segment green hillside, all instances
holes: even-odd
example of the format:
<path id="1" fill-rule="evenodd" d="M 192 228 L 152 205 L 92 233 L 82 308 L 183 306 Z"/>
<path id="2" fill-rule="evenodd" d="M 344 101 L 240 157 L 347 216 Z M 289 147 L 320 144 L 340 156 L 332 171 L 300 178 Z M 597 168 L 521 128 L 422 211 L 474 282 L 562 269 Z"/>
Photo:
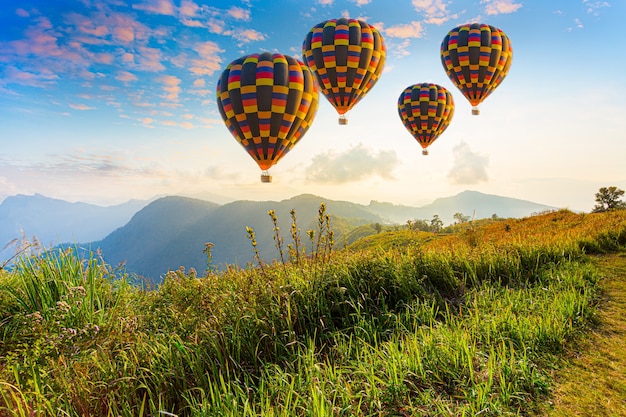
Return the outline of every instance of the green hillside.
<path id="1" fill-rule="evenodd" d="M 0 269 L 0 416 L 153 416 L 164 415 L 189 416 L 417 416 L 533 415 L 550 401 L 554 384 L 551 371 L 561 363 L 563 355 L 594 323 L 602 277 L 588 255 L 617 251 L 626 246 L 626 210 L 581 215 L 564 210 L 525 218 L 488 222 L 439 233 L 384 229 L 343 249 L 327 226 L 330 215 L 320 209 L 320 219 L 309 232 L 273 227 L 276 246 L 284 249 L 284 262 L 258 262 L 245 268 L 233 266 L 219 272 L 212 267 L 212 247 L 205 252 L 208 273 L 178 270 L 167 274 L 161 287 L 147 292 L 129 284 L 129 278 L 106 264 L 95 254 L 88 260 L 80 260 L 71 249 L 22 258 L 11 271 Z"/>

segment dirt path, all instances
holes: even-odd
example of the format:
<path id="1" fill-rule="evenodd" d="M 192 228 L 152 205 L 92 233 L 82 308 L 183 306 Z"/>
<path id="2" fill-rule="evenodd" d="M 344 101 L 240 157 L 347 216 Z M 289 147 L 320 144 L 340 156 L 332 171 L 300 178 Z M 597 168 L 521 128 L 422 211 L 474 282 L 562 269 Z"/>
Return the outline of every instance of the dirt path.
<path id="1" fill-rule="evenodd" d="M 589 333 L 589 337 L 584 339 L 573 349 L 565 365 L 554 373 L 557 384 L 552 402 L 541 415 L 552 417 L 578 416 L 609 417 L 626 416 L 626 253 L 594 257 L 602 276 L 601 286 L 603 293 L 598 310 L 598 326 Z"/>

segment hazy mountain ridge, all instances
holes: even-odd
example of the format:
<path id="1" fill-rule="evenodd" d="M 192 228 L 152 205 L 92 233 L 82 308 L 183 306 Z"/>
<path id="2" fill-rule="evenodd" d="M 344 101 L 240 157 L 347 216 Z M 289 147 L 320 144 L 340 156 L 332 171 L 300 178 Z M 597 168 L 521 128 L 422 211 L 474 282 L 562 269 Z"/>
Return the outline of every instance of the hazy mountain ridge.
<path id="1" fill-rule="evenodd" d="M 306 230 L 316 229 L 319 206 L 325 199 L 310 195 L 301 195 L 288 200 L 278 201 L 237 201 L 220 206 L 215 204 L 182 197 L 169 197 L 155 201 L 137 213 L 128 224 L 112 233 L 103 240 L 87 244 L 92 249 L 100 249 L 108 262 L 114 265 L 124 262 L 127 270 L 148 277 L 152 282 L 165 272 L 183 266 L 201 271 L 207 267 L 207 257 L 203 251 L 207 242 L 213 243 L 212 260 L 214 265 L 238 264 L 244 266 L 253 260 L 254 253 L 246 231 L 246 226 L 254 229 L 260 255 L 267 261 L 280 256 L 275 246 L 273 225 L 268 213 L 271 209 L 276 213 L 281 234 L 285 241 L 284 251 L 292 240 L 290 235 L 291 223 L 291 209 L 295 210 L 297 226 L 300 230 L 302 243 L 307 243 Z M 326 201 L 327 213 L 335 217 L 350 218 L 353 225 L 369 222 L 383 222 L 382 218 L 363 209 L 357 204 L 346 202 Z M 157 225 L 158 231 L 145 228 L 147 224 Z"/>
<path id="2" fill-rule="evenodd" d="M 18 195 L 7 197 L 0 205 L 0 249 L 15 239 L 32 239 L 36 237 L 40 243 L 47 247 L 65 242 L 74 243 L 87 242 L 104 238 L 113 230 L 126 224 L 136 212 L 147 205 L 150 201 L 136 200 L 131 200 L 125 203 L 106 207 L 80 202 L 71 202 L 47 197 L 39 194 L 30 196 Z M 13 249 L 8 247 L 0 252 L 0 260 L 6 259 L 13 255 Z"/>
<path id="3" fill-rule="evenodd" d="M 430 220 L 436 213 L 446 225 L 454 222 L 454 214 L 458 213 L 478 219 L 492 217 L 495 213 L 498 217 L 505 218 L 511 217 L 516 218 L 528 216 L 533 213 L 555 209 L 555 207 L 519 199 L 487 194 L 475 191 L 464 191 L 454 196 L 439 198 L 432 203 L 421 207 L 416 207 L 397 205 L 390 203 L 371 201 L 367 208 L 372 212 L 384 217 L 393 223 L 403 224 L 408 220 L 421 219 Z"/>
<path id="4" fill-rule="evenodd" d="M 107 261 L 113 264 L 124 262 L 129 272 L 134 272 L 147 277 L 151 281 L 158 281 L 165 272 L 182 266 L 195 268 L 200 271 L 206 269 L 207 257 L 203 252 L 206 242 L 213 242 L 212 257 L 213 265 L 222 266 L 236 264 L 243 266 L 253 261 L 254 252 L 246 232 L 246 227 L 253 228 L 261 257 L 266 260 L 278 259 L 280 255 L 275 245 L 273 225 L 267 211 L 274 210 L 284 242 L 283 249 L 287 250 L 287 244 L 291 243 L 291 210 L 295 210 L 297 226 L 300 230 L 300 238 L 303 243 L 309 242 L 306 230 L 317 230 L 319 204 L 325 203 L 326 213 L 332 216 L 331 227 L 335 228 L 339 224 L 343 225 L 343 230 L 336 230 L 335 243 L 341 248 L 342 233 L 348 233 L 347 228 L 370 223 L 396 223 L 403 224 L 410 219 L 430 219 L 437 213 L 447 224 L 452 222 L 454 213 L 461 212 L 467 216 L 476 208 L 476 218 L 491 217 L 494 213 L 501 217 L 523 217 L 552 207 L 525 201 L 468 191 L 449 198 L 439 199 L 427 206 L 419 208 L 371 202 L 368 206 L 345 201 L 335 201 L 306 193 L 283 201 L 251 201 L 241 200 L 219 206 L 215 204 L 182 197 L 170 197 L 155 201 L 136 214 L 130 222 L 102 240 L 91 244 L 91 249 L 100 248 Z M 159 231 L 151 229 L 145 225 L 155 225 Z"/>
<path id="5" fill-rule="evenodd" d="M 16 218 L 16 212 L 28 221 L 30 215 L 33 219 L 24 230 L 28 236 L 35 234 L 46 246 L 48 241 L 78 243 L 93 250 L 100 248 L 107 262 L 113 265 L 124 263 L 128 271 L 148 277 L 152 281 L 158 281 L 167 270 L 182 266 L 205 270 L 207 259 L 203 251 L 207 242 L 213 243 L 212 260 L 214 265 L 237 264 L 243 266 L 252 261 L 254 255 L 245 227 L 254 228 L 260 254 L 266 260 L 278 259 L 280 255 L 275 246 L 273 225 L 267 213 L 271 210 L 275 211 L 286 251 L 291 239 L 291 210 L 295 210 L 301 242 L 309 242 L 306 230 L 317 230 L 319 204 L 325 203 L 327 214 L 331 215 L 336 245 L 341 248 L 343 236 L 359 225 L 376 223 L 387 224 L 405 224 L 407 220 L 423 219 L 430 220 L 436 213 L 447 224 L 452 223 L 454 214 L 459 212 L 466 216 L 473 216 L 475 210 L 477 219 L 496 215 L 500 217 L 524 217 L 553 207 L 512 198 L 484 194 L 473 191 L 465 191 L 455 196 L 437 199 L 431 204 L 421 207 L 413 207 L 373 201 L 368 205 L 326 199 L 320 196 L 304 194 L 280 201 L 254 201 L 240 200 L 221 205 L 216 203 L 193 198 L 173 196 L 160 198 L 149 203 L 134 201 L 119 206 L 103 207 L 80 203 L 70 203 L 41 196 L 19 196 L 7 198 L 0 206 L 0 222 L 3 226 L 0 238 L 7 240 L 15 238 L 16 230 L 11 237 L 3 227 Z M 55 227 L 58 234 L 51 237 L 49 231 Z M 123 224 L 121 213 L 128 218 Z M 6 250 L 2 254 L 8 257 L 10 251 Z M 37 226 L 41 227 L 45 234 L 38 231 Z M 88 237 L 95 233 L 101 233 L 96 237 Z"/>

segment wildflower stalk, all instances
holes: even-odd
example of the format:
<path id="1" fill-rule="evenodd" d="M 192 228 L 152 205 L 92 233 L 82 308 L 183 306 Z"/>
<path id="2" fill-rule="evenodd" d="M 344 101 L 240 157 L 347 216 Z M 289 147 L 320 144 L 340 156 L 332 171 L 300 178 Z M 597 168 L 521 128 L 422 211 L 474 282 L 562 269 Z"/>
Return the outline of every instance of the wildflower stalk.
<path id="1" fill-rule="evenodd" d="M 258 243 L 256 239 L 256 235 L 254 229 L 255 228 L 250 227 L 246 227 L 247 236 L 251 243 L 255 255 L 254 258 L 257 263 L 259 266 L 263 275 L 265 275 L 265 272 L 263 263 L 261 259 L 260 254 L 257 247 Z"/>

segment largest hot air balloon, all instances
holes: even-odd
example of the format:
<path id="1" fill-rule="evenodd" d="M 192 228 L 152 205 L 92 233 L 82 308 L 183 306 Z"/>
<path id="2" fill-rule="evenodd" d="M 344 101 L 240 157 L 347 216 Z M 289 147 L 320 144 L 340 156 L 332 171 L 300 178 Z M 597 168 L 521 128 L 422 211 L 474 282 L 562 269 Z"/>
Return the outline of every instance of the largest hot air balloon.
<path id="1" fill-rule="evenodd" d="M 428 156 L 428 147 L 446 130 L 450 123 L 454 114 L 454 101 L 449 91 L 445 88 L 436 84 L 430 83 L 421 83 L 409 86 L 403 90 L 398 99 L 398 113 L 402 122 L 406 128 L 413 136 L 423 149 L 422 153 Z"/>
<path id="2" fill-rule="evenodd" d="M 218 109 L 226 125 L 234 137 L 257 163 L 263 171 L 261 177 L 261 182 L 272 182 L 267 170 L 278 162 L 302 138 L 313 122 L 318 106 L 318 91 L 312 74 L 305 64 L 293 57 L 276 53 L 263 52 L 240 57 L 229 64 L 219 78 L 216 92 Z"/>
<path id="3" fill-rule="evenodd" d="M 354 107 L 368 92 L 375 84 L 382 73 L 385 64 L 386 52 L 383 37 L 377 29 L 365 22 L 354 19 L 341 18 L 328 20 L 320 23 L 313 27 L 306 36 L 302 48 L 303 60 L 315 75 L 322 92 L 340 116 L 339 124 L 347 124 L 345 113 Z"/>
<path id="4" fill-rule="evenodd" d="M 510 40 L 502 30 L 486 24 L 473 23 L 459 26 L 451 30 L 443 39 L 440 50 L 441 61 L 448 76 L 455 85 L 469 101 L 473 107 L 472 114 L 479 115 L 478 105 L 490 95 L 500 84 L 506 76 L 511 65 L 513 53 Z"/>

